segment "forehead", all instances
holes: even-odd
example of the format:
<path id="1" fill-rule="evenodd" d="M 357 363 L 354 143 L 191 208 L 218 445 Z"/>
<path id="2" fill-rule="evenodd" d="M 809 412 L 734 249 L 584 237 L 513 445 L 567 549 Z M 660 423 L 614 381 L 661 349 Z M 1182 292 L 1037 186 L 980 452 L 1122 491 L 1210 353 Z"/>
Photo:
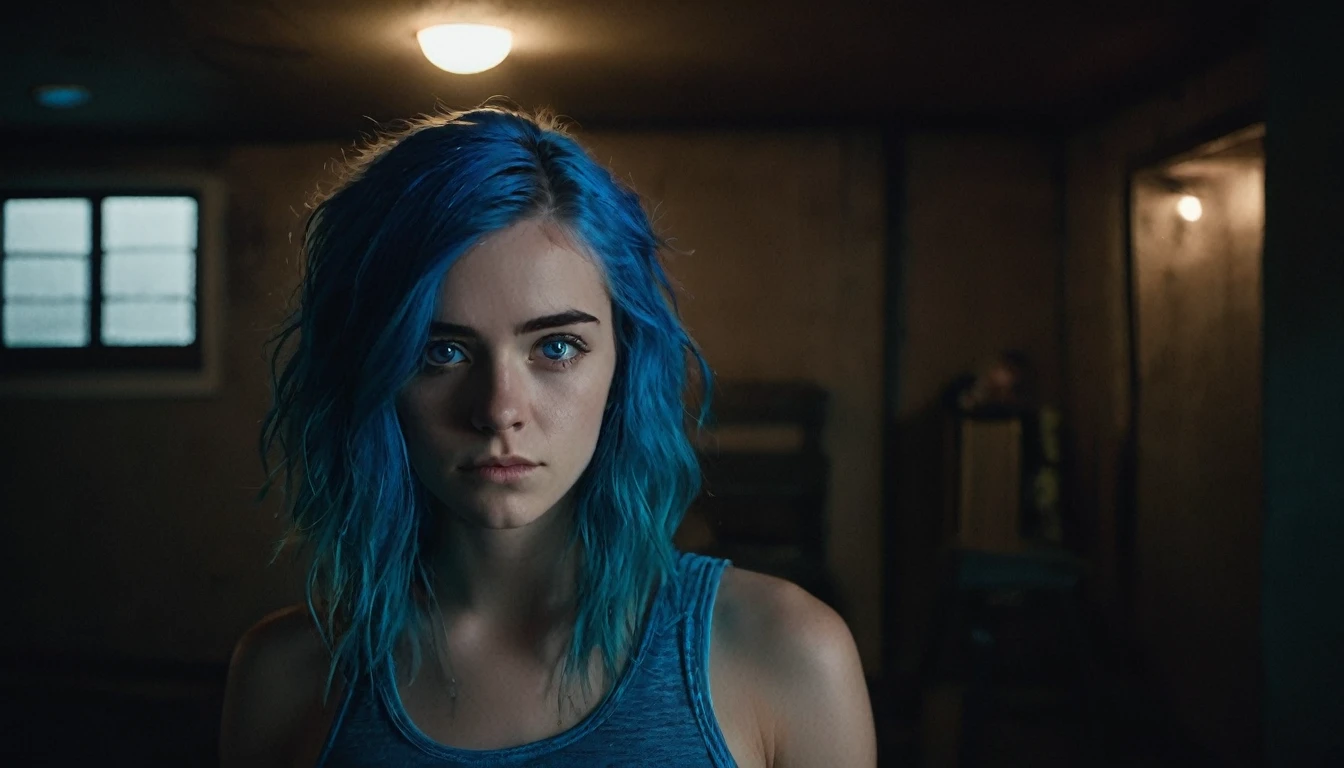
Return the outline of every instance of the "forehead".
<path id="1" fill-rule="evenodd" d="M 445 276 L 438 295 L 436 319 L 483 328 L 493 322 L 509 324 L 570 309 L 579 309 L 604 320 L 610 313 L 610 302 L 605 283 L 593 258 L 566 233 L 553 223 L 537 220 L 525 220 L 486 237 L 458 259 Z"/>

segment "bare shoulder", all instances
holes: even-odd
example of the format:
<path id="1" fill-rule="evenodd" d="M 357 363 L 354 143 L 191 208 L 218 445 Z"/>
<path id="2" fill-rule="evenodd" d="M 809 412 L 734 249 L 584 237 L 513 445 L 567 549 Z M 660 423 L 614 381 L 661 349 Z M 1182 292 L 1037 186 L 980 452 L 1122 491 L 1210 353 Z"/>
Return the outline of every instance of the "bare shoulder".
<path id="1" fill-rule="evenodd" d="M 295 605 L 270 614 L 249 629 L 237 643 L 230 662 L 219 738 L 222 766 L 290 766 L 315 761 L 340 689 L 334 689 L 331 698 L 324 702 L 323 695 L 331 659 L 305 607 Z"/>
<path id="2" fill-rule="evenodd" d="M 729 566 L 724 572 L 714 610 L 713 649 L 726 666 L 724 676 L 751 690 L 749 710 L 759 731 L 764 763 L 771 766 L 873 766 L 876 762 L 874 727 L 865 679 L 852 634 L 843 619 L 830 607 L 790 581 Z"/>
<path id="3" fill-rule="evenodd" d="M 817 662 L 835 661 L 854 646 L 851 634 L 843 619 L 831 608 L 794 583 L 780 578 L 730 566 L 725 569 L 716 599 L 714 626 L 729 634 L 736 642 L 748 644 L 753 652 L 786 655 L 800 655 Z"/>
<path id="4" fill-rule="evenodd" d="M 245 632 L 235 647 L 232 663 L 283 661 L 289 663 L 326 655 L 321 639 L 305 606 L 296 604 L 276 611 L 264 617 Z"/>

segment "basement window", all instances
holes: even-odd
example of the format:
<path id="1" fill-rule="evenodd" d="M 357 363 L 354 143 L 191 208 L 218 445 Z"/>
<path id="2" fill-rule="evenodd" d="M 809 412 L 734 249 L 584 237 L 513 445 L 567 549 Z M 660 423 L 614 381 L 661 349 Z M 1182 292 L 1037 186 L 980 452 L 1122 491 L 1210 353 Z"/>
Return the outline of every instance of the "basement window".
<path id="1" fill-rule="evenodd" d="M 94 187 L 49 183 L 31 188 L 0 187 L 0 394 L 37 396 L 209 394 L 218 384 L 217 346 L 212 343 L 219 326 L 215 238 L 218 226 L 211 213 L 218 205 L 212 182 L 201 179 L 175 184 L 106 184 Z"/>

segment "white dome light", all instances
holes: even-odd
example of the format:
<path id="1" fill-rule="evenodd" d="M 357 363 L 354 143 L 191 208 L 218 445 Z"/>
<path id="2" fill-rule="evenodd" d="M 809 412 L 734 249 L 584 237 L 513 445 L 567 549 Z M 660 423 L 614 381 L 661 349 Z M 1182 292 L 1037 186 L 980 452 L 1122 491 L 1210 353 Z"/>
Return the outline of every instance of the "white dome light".
<path id="1" fill-rule="evenodd" d="M 416 35 L 424 55 L 430 62 L 441 69 L 457 74 L 474 74 L 493 68 L 503 61 L 511 50 L 512 33 L 504 28 L 475 24 L 443 24 L 422 29 Z"/>

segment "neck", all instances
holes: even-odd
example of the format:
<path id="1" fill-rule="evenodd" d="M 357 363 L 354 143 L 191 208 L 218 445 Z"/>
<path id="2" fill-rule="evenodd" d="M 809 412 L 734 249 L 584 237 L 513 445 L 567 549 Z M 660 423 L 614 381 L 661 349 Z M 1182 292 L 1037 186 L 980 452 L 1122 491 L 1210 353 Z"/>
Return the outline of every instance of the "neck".
<path id="1" fill-rule="evenodd" d="M 439 608 L 446 620 L 479 623 L 510 632 L 516 630 L 532 636 L 545 635 L 572 619 L 577 588 L 578 554 L 565 548 L 572 521 L 572 510 L 564 504 L 524 527 L 511 529 L 489 529 L 465 524 L 445 511 L 432 567 Z"/>

